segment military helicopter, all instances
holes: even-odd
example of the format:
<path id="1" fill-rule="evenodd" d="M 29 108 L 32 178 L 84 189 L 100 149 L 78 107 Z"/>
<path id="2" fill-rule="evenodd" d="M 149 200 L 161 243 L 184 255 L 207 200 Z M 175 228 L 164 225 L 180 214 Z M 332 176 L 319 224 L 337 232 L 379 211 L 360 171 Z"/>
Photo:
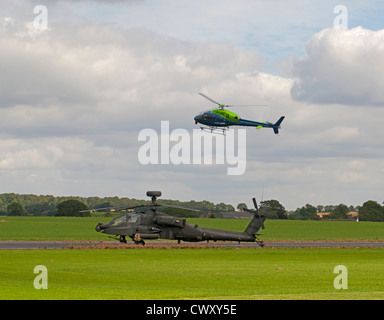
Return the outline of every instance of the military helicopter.
<path id="1" fill-rule="evenodd" d="M 279 120 L 275 123 L 265 122 L 260 122 L 243 119 L 238 115 L 232 111 L 224 110 L 224 108 L 232 107 L 236 107 L 236 105 L 229 105 L 221 104 L 210 98 L 202 93 L 198 93 L 203 97 L 216 104 L 220 107 L 215 109 L 214 109 L 203 112 L 198 115 L 194 117 L 195 125 L 199 123 L 209 127 L 200 127 L 203 131 L 207 131 L 212 133 L 216 133 L 225 134 L 226 130 L 228 130 L 230 126 L 247 126 L 256 127 L 256 129 L 267 128 L 272 128 L 275 134 L 279 133 L 280 126 L 285 117 L 281 116 Z M 243 106 L 252 106 L 250 105 L 240 105 Z M 255 106 L 264 106 L 262 105 L 252 105 Z"/>
<path id="2" fill-rule="evenodd" d="M 108 223 L 98 223 L 96 227 L 96 231 L 111 235 L 115 235 L 115 239 L 127 244 L 127 237 L 131 238 L 134 243 L 144 245 L 146 239 L 167 239 L 180 241 L 195 242 L 211 240 L 247 242 L 255 242 L 263 248 L 264 242 L 256 237 L 262 234 L 258 233 L 260 228 L 264 228 L 264 222 L 267 217 L 267 208 L 258 208 L 255 198 L 252 199 L 256 210 L 245 209 L 255 215 L 243 233 L 239 232 L 199 227 L 198 224 L 194 226 L 186 222 L 186 219 L 170 216 L 157 210 L 161 205 L 155 200 L 163 194 L 159 191 L 148 191 L 146 196 L 151 197 L 151 204 L 147 205 L 146 204 L 129 207 L 107 208 L 102 208 L 88 211 L 104 211 L 107 209 L 116 211 L 120 211 L 147 207 L 149 210 L 138 212 L 128 212 L 114 219 Z M 170 207 L 183 208 L 178 206 L 166 205 L 164 207 Z M 188 210 L 192 209 L 182 208 Z"/>

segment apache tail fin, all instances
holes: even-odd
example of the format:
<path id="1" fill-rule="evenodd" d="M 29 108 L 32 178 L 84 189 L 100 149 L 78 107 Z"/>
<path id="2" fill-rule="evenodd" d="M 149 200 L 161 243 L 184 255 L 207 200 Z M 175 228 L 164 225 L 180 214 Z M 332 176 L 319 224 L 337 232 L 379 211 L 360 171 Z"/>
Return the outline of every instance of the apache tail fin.
<path id="1" fill-rule="evenodd" d="M 254 216 L 247 227 L 244 232 L 245 234 L 254 235 L 258 232 L 260 228 L 265 229 L 264 224 L 264 222 L 267 218 L 267 214 L 263 214 L 266 208 L 262 209 L 264 208 L 259 209 L 257 205 L 256 200 L 255 198 L 252 198 L 256 211 L 255 210 L 245 209 L 244 210 L 253 214 L 254 214 Z"/>
<path id="2" fill-rule="evenodd" d="M 286 116 L 282 116 L 273 126 L 274 133 L 276 134 L 280 133 L 279 132 L 278 128 L 279 129 L 281 124 L 285 117 Z"/>
<path id="3" fill-rule="evenodd" d="M 244 233 L 252 235 L 257 234 L 260 228 L 264 229 L 264 222 L 268 216 L 255 214 L 251 221 L 245 230 Z"/>

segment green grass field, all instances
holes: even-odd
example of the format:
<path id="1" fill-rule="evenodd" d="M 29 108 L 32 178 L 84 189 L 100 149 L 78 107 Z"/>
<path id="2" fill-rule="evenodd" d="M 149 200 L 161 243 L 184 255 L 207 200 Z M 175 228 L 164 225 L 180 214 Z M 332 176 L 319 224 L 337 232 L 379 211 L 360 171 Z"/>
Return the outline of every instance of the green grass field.
<path id="1" fill-rule="evenodd" d="M 107 236 L 99 233 L 95 231 L 95 227 L 98 222 L 108 222 L 113 218 L 99 217 L 82 218 L 76 217 L 0 217 L 0 240 L 110 240 Z M 344 239 L 384 239 L 384 222 L 357 222 L 319 221 L 273 220 L 268 220 L 265 222 L 266 230 L 259 230 L 264 233 L 261 239 L 275 239 L 279 240 L 284 239 L 311 240 Z M 206 227 L 238 231 L 244 231 L 250 220 L 232 219 L 187 219 L 190 224 Z"/>
<path id="2" fill-rule="evenodd" d="M 0 251 L 0 299 L 229 299 L 233 300 L 240 299 L 384 299 L 384 249 L 205 249 L 116 249 L 114 250 L 30 250 Z M 48 271 L 48 289 L 34 289 L 33 282 L 36 276 L 33 272 L 35 265 L 45 265 Z M 348 289 L 335 289 L 333 283 L 336 276 L 333 272 L 335 265 L 346 265 L 348 272 Z"/>
<path id="3" fill-rule="evenodd" d="M 143 249 L 139 247 L 134 249 L 30 250 L 0 250 L 0 299 L 226 299 L 230 300 L 243 299 L 384 299 L 384 249 L 281 249 L 225 248 Z M 112 219 L 104 217 L 78 218 L 71 217 L 0 217 L 0 240 L 110 240 L 106 236 L 95 231 L 94 227 L 99 221 L 106 222 Z M 353 239 L 384 239 L 384 223 L 274 220 L 267 220 L 262 238 L 266 240 L 296 239 L 301 240 Z M 187 219 L 190 223 L 205 227 L 242 231 L 250 221 L 244 220 L 210 219 Z M 45 265 L 48 270 L 48 289 L 35 290 L 33 283 L 35 276 L 33 270 L 36 265 Z M 332 284 L 337 275 L 332 272 L 336 265 L 345 265 L 348 271 L 348 289 L 336 290 Z"/>

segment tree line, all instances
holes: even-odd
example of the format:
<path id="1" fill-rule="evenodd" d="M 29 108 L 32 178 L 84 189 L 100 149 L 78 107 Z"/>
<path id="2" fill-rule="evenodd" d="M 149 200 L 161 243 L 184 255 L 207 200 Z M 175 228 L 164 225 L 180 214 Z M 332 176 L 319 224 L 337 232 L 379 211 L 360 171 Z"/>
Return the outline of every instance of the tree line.
<path id="1" fill-rule="evenodd" d="M 0 195 L 0 215 L 8 215 L 57 216 L 90 216 L 90 212 L 78 212 L 90 209 L 106 208 L 110 207 L 133 206 L 144 204 L 148 204 L 147 200 L 138 199 L 123 197 L 124 198 L 114 197 L 70 197 L 46 195 L 18 194 L 12 193 L 4 193 Z M 359 216 L 359 221 L 384 221 L 384 207 L 375 201 L 370 200 L 365 202 L 362 206 L 348 206 L 343 204 L 335 205 L 324 205 L 313 206 L 309 204 L 290 212 L 286 211 L 285 207 L 277 200 L 267 200 L 260 202 L 259 206 L 269 207 L 269 218 L 278 219 L 320 220 L 318 213 L 328 212 L 324 219 L 349 219 L 348 213 L 352 211 L 357 211 Z M 165 205 L 174 205 L 192 209 L 199 210 L 199 212 L 164 207 L 162 212 L 172 215 L 181 215 L 185 217 L 198 217 L 202 216 L 215 217 L 220 217 L 220 212 L 235 211 L 235 208 L 230 204 L 221 203 L 215 204 L 206 200 L 202 201 L 184 201 L 165 199 L 158 199 L 159 203 Z M 239 203 L 236 208 L 241 211 L 248 206 L 244 203 Z"/>
<path id="2" fill-rule="evenodd" d="M 329 213 L 322 218 L 324 219 L 351 219 L 350 212 L 357 212 L 358 214 L 359 221 L 371 221 L 384 222 L 384 207 L 375 201 L 370 200 L 365 202 L 362 206 L 348 206 L 344 204 L 324 206 L 319 206 L 315 207 L 309 204 L 297 209 L 289 214 L 289 219 L 312 220 L 320 220 L 321 218 L 318 213 Z"/>
<path id="3" fill-rule="evenodd" d="M 88 216 L 88 213 L 78 213 L 83 210 L 125 206 L 127 207 L 148 204 L 148 200 L 123 197 L 89 197 L 67 196 L 37 195 L 27 194 L 4 193 L 0 195 L 0 215 L 21 215 L 38 216 L 60 216 L 67 215 Z M 200 210 L 200 213 L 186 210 L 178 209 L 184 216 L 197 217 L 201 215 L 206 215 L 210 212 L 231 211 L 235 210 L 231 204 L 220 203 L 216 204 L 208 201 L 184 201 L 165 199 L 157 199 L 158 203 L 165 205 L 173 205 L 198 210 Z M 164 213 L 177 214 L 176 210 L 169 208 L 163 208 Z M 72 207 L 75 209 L 68 209 Z"/>

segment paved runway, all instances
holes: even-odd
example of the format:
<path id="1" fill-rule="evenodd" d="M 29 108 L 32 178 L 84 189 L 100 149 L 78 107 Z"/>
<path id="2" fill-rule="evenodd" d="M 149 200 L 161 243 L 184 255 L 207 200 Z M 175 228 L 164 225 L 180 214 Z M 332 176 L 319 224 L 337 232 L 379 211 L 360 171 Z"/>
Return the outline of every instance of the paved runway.
<path id="1" fill-rule="evenodd" d="M 257 243 L 241 242 L 243 243 L 233 242 L 207 242 L 193 243 L 183 242 L 179 245 L 174 241 L 147 241 L 145 246 L 129 243 L 125 244 L 114 241 L 31 241 L 20 241 L 11 240 L 7 241 L 0 241 L 0 250 L 18 250 L 71 249 L 90 249 L 143 248 L 216 248 L 221 248 L 225 247 L 234 248 L 260 248 Z M 265 241 L 265 248 L 384 248 L 384 241 L 334 241 L 329 240 L 325 241 Z"/>

